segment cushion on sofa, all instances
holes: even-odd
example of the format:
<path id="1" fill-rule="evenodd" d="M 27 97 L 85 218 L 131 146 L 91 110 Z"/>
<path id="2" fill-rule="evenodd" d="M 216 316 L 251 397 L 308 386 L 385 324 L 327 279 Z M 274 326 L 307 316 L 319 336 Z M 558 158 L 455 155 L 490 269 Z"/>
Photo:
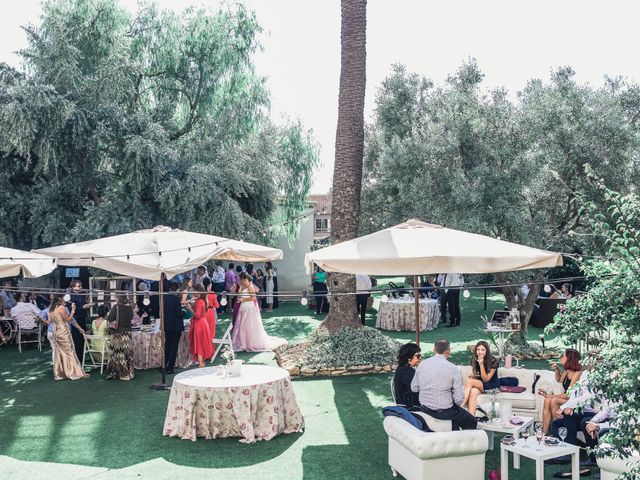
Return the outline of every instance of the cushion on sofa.
<path id="1" fill-rule="evenodd" d="M 424 419 L 428 427 L 434 432 L 443 432 L 452 431 L 452 422 L 449 420 L 440 420 L 433 417 L 423 412 L 412 412 L 416 415 Z"/>
<path id="2" fill-rule="evenodd" d="M 536 396 L 528 391 L 520 393 L 501 393 L 499 398 L 511 401 L 513 409 L 525 409 L 536 410 Z M 490 402 L 489 396 L 485 395 L 481 395 L 477 398 L 479 403 L 483 403 Z"/>

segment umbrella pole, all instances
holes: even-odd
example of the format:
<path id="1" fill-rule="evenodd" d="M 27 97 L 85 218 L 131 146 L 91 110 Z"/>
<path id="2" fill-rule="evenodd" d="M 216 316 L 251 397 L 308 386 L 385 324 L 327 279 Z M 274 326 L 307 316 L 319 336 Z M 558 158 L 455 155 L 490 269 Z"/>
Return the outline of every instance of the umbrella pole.
<path id="1" fill-rule="evenodd" d="M 166 384 L 166 375 L 165 352 L 165 342 L 164 319 L 164 312 L 163 289 L 165 276 L 163 272 L 160 277 L 159 288 L 159 306 L 161 343 L 161 383 L 153 383 L 150 388 L 156 390 L 168 390 L 172 387 Z"/>
<path id="2" fill-rule="evenodd" d="M 414 293 L 415 315 L 416 341 L 416 345 L 420 345 L 420 320 L 419 301 L 419 297 L 418 276 L 414 274 Z"/>

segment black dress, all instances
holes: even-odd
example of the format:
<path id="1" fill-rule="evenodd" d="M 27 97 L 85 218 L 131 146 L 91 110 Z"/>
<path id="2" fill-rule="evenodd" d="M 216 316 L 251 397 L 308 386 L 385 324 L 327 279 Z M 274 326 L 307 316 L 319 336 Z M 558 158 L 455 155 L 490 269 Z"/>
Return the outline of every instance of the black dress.
<path id="1" fill-rule="evenodd" d="M 487 390 L 498 389 L 500 388 L 500 382 L 498 374 L 499 360 L 494 358 L 492 363 L 491 368 L 495 370 L 493 376 L 489 381 L 485 382 L 480 379 L 483 384 L 483 389 L 486 393 Z M 474 369 L 474 373 L 479 376 L 480 374 L 480 367 L 477 361 Z"/>
<path id="2" fill-rule="evenodd" d="M 394 380 L 394 389 L 396 404 L 403 405 L 410 407 L 420 405 L 417 392 L 411 391 L 411 383 L 415 374 L 415 370 L 411 367 L 407 365 L 399 365 L 395 371 Z"/>

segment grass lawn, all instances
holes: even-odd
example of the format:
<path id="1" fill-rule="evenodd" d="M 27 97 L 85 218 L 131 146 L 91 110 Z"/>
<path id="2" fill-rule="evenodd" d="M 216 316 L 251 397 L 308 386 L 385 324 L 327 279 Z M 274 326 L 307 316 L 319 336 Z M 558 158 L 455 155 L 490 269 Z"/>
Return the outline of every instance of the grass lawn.
<path id="1" fill-rule="evenodd" d="M 88 380 L 53 382 L 50 350 L 39 352 L 30 349 L 18 354 L 15 346 L 3 346 L 0 351 L 0 478 L 13 479 L 164 479 L 219 478 L 232 479 L 389 479 L 393 478 L 387 463 L 387 438 L 382 427 L 381 408 L 391 403 L 388 375 L 370 375 L 338 378 L 296 379 L 293 386 L 306 423 L 305 433 L 280 436 L 271 441 L 245 445 L 236 439 L 199 440 L 194 442 L 161 436 L 169 392 L 151 391 L 147 386 L 159 380 L 158 371 L 138 371 L 132 382 L 108 381 L 96 372 Z M 436 338 L 448 338 L 453 346 L 452 361 L 465 364 L 470 360 L 465 346 L 486 337 L 480 330 L 483 302 L 479 293 L 461 301 L 463 325 L 459 328 L 441 328 L 421 334 L 423 350 L 430 351 Z M 303 340 L 322 320 L 298 303 L 289 303 L 264 317 L 267 332 L 295 341 Z M 533 461 L 522 458 L 520 470 L 510 472 L 514 479 L 535 479 Z M 238 355 L 248 363 L 275 364 L 272 353 Z M 499 450 L 487 453 L 486 470 L 498 468 Z M 413 332 L 388 332 L 390 337 L 403 342 L 415 339 Z M 499 295 L 489 295 L 488 310 L 502 308 L 503 302 Z M 546 362 L 526 361 L 525 368 L 546 367 Z M 550 466 L 545 469 L 547 479 L 563 468 Z M 222 334 L 229 320 L 223 317 L 218 326 L 218 335 Z M 367 326 L 375 325 L 375 314 L 374 310 L 367 315 Z M 536 339 L 539 332 L 532 330 L 529 337 Z M 558 339 L 548 338 L 552 346 Z M 452 471 L 451 480 L 458 479 Z"/>

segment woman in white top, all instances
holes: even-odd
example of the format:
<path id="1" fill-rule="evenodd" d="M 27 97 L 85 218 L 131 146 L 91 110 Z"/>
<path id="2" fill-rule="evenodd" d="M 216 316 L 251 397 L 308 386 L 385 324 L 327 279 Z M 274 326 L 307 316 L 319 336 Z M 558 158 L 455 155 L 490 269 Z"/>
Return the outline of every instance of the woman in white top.
<path id="1" fill-rule="evenodd" d="M 273 302 L 274 282 L 275 272 L 271 262 L 265 262 L 265 289 L 266 295 L 265 302 L 267 306 L 266 311 L 271 313 L 273 310 Z"/>

